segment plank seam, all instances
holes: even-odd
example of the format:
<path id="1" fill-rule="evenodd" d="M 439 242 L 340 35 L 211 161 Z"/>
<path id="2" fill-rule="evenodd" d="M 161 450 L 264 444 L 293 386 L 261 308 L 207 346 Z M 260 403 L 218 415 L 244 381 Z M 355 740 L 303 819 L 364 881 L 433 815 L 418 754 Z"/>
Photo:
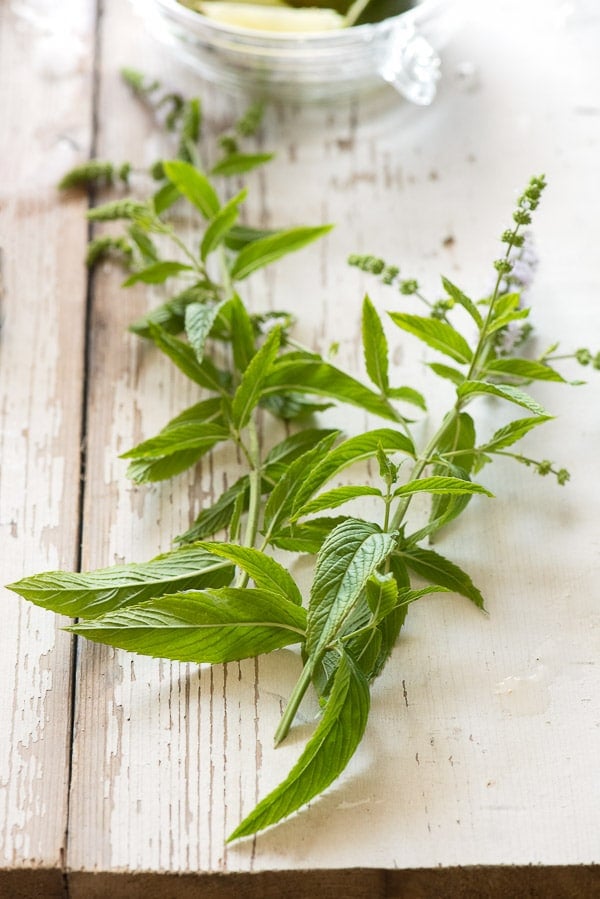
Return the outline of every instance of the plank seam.
<path id="1" fill-rule="evenodd" d="M 87 275 L 84 320 L 84 331 L 82 369 L 79 484 L 76 559 L 76 569 L 81 572 L 83 548 L 84 508 L 86 489 L 89 388 L 91 350 L 91 324 L 94 295 L 93 271 L 89 269 Z M 67 806 L 65 828 L 60 860 L 63 885 L 64 899 L 70 899 L 70 885 L 68 871 L 68 856 L 71 814 L 71 804 L 77 701 L 77 678 L 79 654 L 79 638 L 74 634 L 72 648 L 70 680 L 70 739 L 67 778 Z M 92 50 L 91 85 L 91 111 L 89 157 L 92 160 L 96 156 L 99 128 L 99 103 L 101 72 L 101 27 L 104 10 L 104 0 L 96 0 L 95 7 Z M 88 209 L 95 204 L 95 193 L 93 187 L 88 193 Z M 89 221 L 87 231 L 88 242 L 92 237 L 93 223 Z"/>

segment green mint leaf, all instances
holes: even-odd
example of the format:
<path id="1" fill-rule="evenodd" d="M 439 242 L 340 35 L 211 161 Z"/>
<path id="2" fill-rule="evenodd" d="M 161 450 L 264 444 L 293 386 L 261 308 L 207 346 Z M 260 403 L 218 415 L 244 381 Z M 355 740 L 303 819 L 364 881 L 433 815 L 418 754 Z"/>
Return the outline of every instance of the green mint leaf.
<path id="1" fill-rule="evenodd" d="M 181 121 L 178 154 L 179 159 L 193 163 L 197 160 L 197 154 L 196 146 L 201 136 L 202 114 L 201 104 L 199 98 L 192 98 L 183 102 L 180 115 Z"/>
<path id="2" fill-rule="evenodd" d="M 492 452 L 500 450 L 512 445 L 522 438 L 531 430 L 547 421 L 552 420 L 552 416 L 548 415 L 540 415 L 540 416 L 524 418 L 513 421 L 497 430 L 489 441 L 477 449 L 483 452 Z"/>
<path id="3" fill-rule="evenodd" d="M 203 262 L 222 242 L 225 236 L 233 226 L 237 220 L 239 213 L 239 206 L 247 198 L 247 190 L 244 189 L 225 204 L 216 214 L 211 220 L 202 239 L 200 247 L 200 254 Z"/>
<path id="4" fill-rule="evenodd" d="M 425 399 L 421 393 L 415 389 L 407 386 L 400 386 L 402 387 L 388 388 L 386 394 L 389 399 L 394 399 L 406 402 L 416 406 L 425 412 L 427 408 Z"/>
<path id="5" fill-rule="evenodd" d="M 504 315 L 494 318 L 488 326 L 486 330 L 486 336 L 488 337 L 515 321 L 525 319 L 529 317 L 530 308 L 526 308 L 522 309 L 517 309 L 513 312 L 509 312 Z"/>
<path id="6" fill-rule="evenodd" d="M 284 231 L 253 241 L 242 248 L 234 262 L 230 273 L 233 280 L 242 280 L 258 269 L 274 262 L 285 255 L 298 250 L 328 233 L 332 229 L 331 225 L 316 227 L 300 227 Z"/>
<path id="7" fill-rule="evenodd" d="M 551 381 L 565 383 L 565 380 L 560 373 L 548 365 L 540 362 L 523 358 L 508 357 L 492 359 L 486 363 L 486 373 L 497 375 L 507 374 L 528 380 Z"/>
<path id="8" fill-rule="evenodd" d="M 371 668 L 369 676 L 371 680 L 380 674 L 391 654 L 407 616 L 408 610 L 408 605 L 396 605 L 379 623 L 377 627 L 381 637 L 381 641 L 377 658 Z M 389 558 L 387 562 L 398 589 L 398 593 L 403 593 L 410 588 L 410 578 L 406 565 L 398 556 L 393 554 Z"/>
<path id="9" fill-rule="evenodd" d="M 433 475 L 440 475 L 450 473 L 462 479 L 468 479 L 475 463 L 476 456 L 473 451 L 476 435 L 473 419 L 465 412 L 460 412 L 454 419 L 451 426 L 447 426 L 437 448 L 440 462 L 433 467 Z M 428 526 L 423 534 L 429 535 L 454 519 L 465 509 L 471 498 L 469 494 L 463 495 L 433 494 Z M 445 458 L 445 453 L 453 453 L 449 458 Z"/>
<path id="10" fill-rule="evenodd" d="M 203 543 L 203 547 L 206 551 L 225 559 L 229 561 L 240 568 L 252 578 L 257 588 L 265 590 L 297 605 L 302 605 L 302 596 L 296 583 L 287 570 L 275 560 L 256 549 L 242 546 L 232 543 Z"/>
<path id="11" fill-rule="evenodd" d="M 282 784 L 263 799 L 232 833 L 229 841 L 251 835 L 285 818 L 324 790 L 341 774 L 362 739 L 368 717 L 370 697 L 367 680 L 345 652 L 341 657 L 334 677 L 333 684 L 322 718 L 298 761 Z"/>
<path id="12" fill-rule="evenodd" d="M 411 495 L 421 492 L 427 492 L 433 494 L 454 494 L 458 495 L 471 494 L 483 494 L 490 497 L 494 495 L 481 485 L 473 482 L 455 477 L 433 476 L 411 481 L 397 488 L 394 492 L 394 496 L 402 496 Z"/>
<path id="13" fill-rule="evenodd" d="M 310 514 L 313 514 L 324 510 L 336 508 L 355 498 L 363 496 L 377 496 L 382 497 L 382 492 L 378 488 L 366 486 L 344 486 L 335 488 L 320 495 L 302 506 L 299 510 L 295 512 L 292 521 Z"/>
<path id="14" fill-rule="evenodd" d="M 324 437 L 336 438 L 339 432 L 314 428 L 307 428 L 277 444 L 267 455 L 263 469 L 262 495 L 270 493 L 274 484 L 278 484 L 286 473 L 290 464 L 309 448 L 313 449 Z M 246 474 L 221 495 L 215 504 L 203 510 L 189 530 L 178 538 L 178 542 L 189 542 L 204 539 L 229 526 L 234 512 L 235 504 L 241 496 L 244 500 L 243 511 L 247 511 L 249 482 Z M 307 551 L 315 553 L 333 526 L 339 523 L 339 519 L 333 519 L 327 530 L 321 536 L 316 549 Z M 220 410 L 220 400 L 216 399 L 207 402 L 216 402 Z M 314 534 L 311 539 L 314 546 Z"/>
<path id="15" fill-rule="evenodd" d="M 432 499 L 442 501 L 437 505 L 432 507 L 428 522 L 424 527 L 415 532 L 410 534 L 409 539 L 410 543 L 417 543 L 429 536 L 436 533 L 442 528 L 461 514 L 468 504 L 471 498 L 472 494 L 466 494 L 462 495 L 435 495 Z"/>
<path id="16" fill-rule="evenodd" d="M 150 459 L 162 457 L 186 450 L 201 450 L 205 453 L 218 443 L 228 439 L 230 434 L 228 429 L 217 424 L 213 424 L 190 422 L 185 422 L 176 426 L 172 426 L 162 431 L 156 436 L 144 441 L 120 456 L 125 459 Z"/>
<path id="17" fill-rule="evenodd" d="M 294 459 L 273 489 L 264 510 L 264 525 L 265 533 L 280 528 L 282 524 L 291 515 L 296 498 L 303 487 L 303 479 L 328 453 L 340 433 L 337 431 L 331 431 L 321 438 L 318 443 Z"/>
<path id="18" fill-rule="evenodd" d="M 235 367 L 240 372 L 244 372 L 247 368 L 256 351 L 255 344 L 255 336 L 252 321 L 244 305 L 238 295 L 234 295 L 227 305 L 230 314 L 232 347 Z"/>
<path id="19" fill-rule="evenodd" d="M 414 546 L 412 547 L 404 547 L 399 553 L 400 557 L 409 568 L 425 580 L 434 585 L 439 585 L 468 598 L 479 608 L 484 609 L 484 600 L 479 590 L 473 583 L 470 577 L 459 566 L 433 551 Z"/>
<path id="20" fill-rule="evenodd" d="M 328 517 L 324 516 L 301 524 L 295 523 L 289 526 L 282 527 L 271 535 L 270 542 L 273 546 L 283 550 L 314 555 L 319 552 L 325 540 L 334 528 L 347 519 L 346 517 Z"/>
<path id="21" fill-rule="evenodd" d="M 123 67 L 120 71 L 121 78 L 135 93 L 144 97 L 157 91 L 160 87 L 160 82 L 156 80 L 147 80 L 143 73 L 135 69 L 128 67 Z"/>
<path id="22" fill-rule="evenodd" d="M 135 484 L 154 483 L 172 478 L 195 466 L 211 447 L 204 447 L 199 449 L 174 452 L 168 455 L 155 458 L 144 458 L 132 460 L 127 469 L 127 475 Z"/>
<path id="23" fill-rule="evenodd" d="M 270 161 L 274 158 L 274 153 L 245 154 L 241 153 L 231 153 L 218 162 L 211 170 L 211 175 L 216 176 L 232 176 L 246 173 Z"/>
<path id="24" fill-rule="evenodd" d="M 305 398 L 298 394 L 290 392 L 272 395 L 261 398 L 260 405 L 274 416 L 285 421 L 289 421 L 304 417 L 307 417 L 316 413 L 325 411 L 334 405 L 331 403 L 321 403 L 313 402 Z"/>
<path id="25" fill-rule="evenodd" d="M 313 448 L 321 440 L 334 434 L 339 435 L 338 431 L 330 429 L 305 428 L 273 446 L 266 456 L 264 469 L 266 473 L 275 480 L 279 480 L 287 469 L 288 465 L 304 452 Z"/>
<path id="26" fill-rule="evenodd" d="M 459 288 L 446 278 L 442 276 L 442 283 L 447 295 L 466 310 L 477 325 L 480 330 L 483 325 L 484 321 L 482 316 L 474 302 L 462 292 Z"/>
<path id="27" fill-rule="evenodd" d="M 342 371 L 318 357 L 308 355 L 299 358 L 295 352 L 280 357 L 266 381 L 263 388 L 263 395 L 278 394 L 282 392 L 293 392 L 323 396 L 354 405 L 381 417 L 397 421 L 399 417 L 385 399 Z"/>
<path id="28" fill-rule="evenodd" d="M 382 533 L 377 526 L 369 522 L 353 519 L 348 519 L 335 528 L 326 539 L 317 558 L 313 583 L 309 603 L 306 649 L 307 654 L 318 658 L 338 635 L 340 629 L 362 595 L 367 581 L 382 563 L 389 557 L 395 546 L 395 537 Z"/>
<path id="29" fill-rule="evenodd" d="M 180 192 L 175 185 L 169 182 L 165 184 L 155 192 L 152 198 L 152 203 L 155 214 L 159 216 L 174 205 L 181 196 Z"/>
<path id="30" fill-rule="evenodd" d="M 227 234 L 224 239 L 224 243 L 227 248 L 233 251 L 237 252 L 248 245 L 256 241 L 273 235 L 278 233 L 272 230 L 258 229 L 243 225 L 234 225 Z"/>
<path id="31" fill-rule="evenodd" d="M 184 319 L 186 335 L 199 363 L 203 362 L 206 341 L 209 335 L 221 308 L 221 304 L 191 303 L 185 307 Z"/>
<path id="32" fill-rule="evenodd" d="M 377 449 L 376 456 L 379 468 L 379 474 L 381 479 L 389 486 L 390 486 L 398 480 L 399 465 L 393 464 L 383 449 L 383 445 L 379 444 Z"/>
<path id="33" fill-rule="evenodd" d="M 351 465 L 375 456 L 381 451 L 398 452 L 414 457 L 415 451 L 411 440 L 402 433 L 383 427 L 349 439 L 330 451 L 320 459 L 314 459 L 304 472 L 303 478 L 295 490 L 291 514 L 295 514 L 315 493 L 338 473 Z"/>
<path id="34" fill-rule="evenodd" d="M 80 623 L 66 629 L 88 639 L 146 655 L 198 663 L 222 663 L 256 656 L 303 640 L 306 617 L 305 609 L 263 590 L 222 587 L 214 590 L 188 591 L 154 598 L 138 605 L 104 615 L 92 621 Z"/>
<path id="35" fill-rule="evenodd" d="M 241 496 L 243 502 L 242 511 L 248 511 L 249 479 L 246 475 L 239 479 L 219 497 L 215 503 L 203 509 L 187 532 L 177 537 L 176 541 L 180 543 L 189 543 L 210 537 L 219 531 L 229 526 Z"/>
<path id="36" fill-rule="evenodd" d="M 393 610 L 397 604 L 399 591 L 397 581 L 392 573 L 382 574 L 375 572 L 369 579 L 366 584 L 366 593 L 367 603 L 373 619 L 373 623 L 377 624 Z"/>
<path id="37" fill-rule="evenodd" d="M 406 313 L 399 313 L 391 312 L 389 314 L 393 322 L 399 327 L 417 337 L 432 348 L 452 358 L 459 363 L 469 363 L 472 358 L 472 351 L 466 339 L 451 325 L 445 322 L 430 318 L 418 316 Z"/>
<path id="38" fill-rule="evenodd" d="M 389 386 L 389 377 L 388 346 L 387 341 L 381 320 L 374 306 L 369 297 L 365 296 L 363 303 L 362 318 L 362 337 L 366 369 L 369 377 L 383 394 L 387 394 Z"/>
<path id="39" fill-rule="evenodd" d="M 182 160 L 164 161 L 164 171 L 167 178 L 188 201 L 194 205 L 207 220 L 214 219 L 220 208 L 220 203 L 217 195 L 208 178 L 190 163 Z"/>
<path id="40" fill-rule="evenodd" d="M 264 383 L 270 372 L 279 351 L 281 336 L 281 330 L 278 326 L 269 334 L 262 347 L 257 351 L 244 372 L 240 383 L 233 397 L 231 411 L 233 425 L 239 430 L 245 427 L 249 422 L 252 412 L 258 403 L 261 395 Z"/>
<path id="41" fill-rule="evenodd" d="M 137 248 L 144 262 L 148 264 L 154 263 L 159 261 L 158 250 L 144 229 L 135 223 L 132 223 L 127 229 L 129 236 Z"/>
<path id="42" fill-rule="evenodd" d="M 514 312 L 519 310 L 520 302 L 520 294 L 519 292 L 497 296 L 494 302 L 492 313 L 492 321 L 504 318 Z"/>
<path id="43" fill-rule="evenodd" d="M 223 586 L 229 583 L 233 574 L 233 567 L 198 546 L 188 546 L 161 555 L 143 564 L 132 563 L 105 568 L 86 573 L 75 573 L 51 571 L 26 578 L 9 586 L 10 589 L 39 606 L 70 617 L 92 618 L 142 602 L 156 596 L 194 588 Z"/>
<path id="44" fill-rule="evenodd" d="M 186 289 L 168 301 L 155 308 L 129 326 L 129 330 L 145 338 L 150 338 L 150 324 L 156 324 L 163 330 L 170 334 L 180 334 L 185 328 L 185 309 L 192 303 L 202 304 L 215 302 L 218 298 L 214 286 L 206 281 L 201 281 Z"/>
<path id="45" fill-rule="evenodd" d="M 451 425 L 446 427 L 442 438 L 438 443 L 437 451 L 445 466 L 448 467 L 448 461 L 443 458 L 445 453 L 452 453 L 450 464 L 458 467 L 468 472 L 472 471 L 474 460 L 473 449 L 475 445 L 476 436 L 475 425 L 471 416 L 465 412 L 460 412 L 454 419 Z M 435 474 L 440 474 L 436 467 Z"/>
<path id="46" fill-rule="evenodd" d="M 377 627 L 371 627 L 358 633 L 350 638 L 344 640 L 344 646 L 347 653 L 369 682 L 373 679 L 372 674 L 380 654 L 382 640 L 381 633 Z M 320 696 L 329 694 L 333 682 L 322 684 L 319 674 L 315 686 Z M 326 657 L 333 654 L 327 652 Z M 331 662 L 328 658 L 326 665 Z M 334 678 L 335 669 L 332 673 Z"/>
<path id="47" fill-rule="evenodd" d="M 218 369 L 208 358 L 204 358 L 202 362 L 198 362 L 193 348 L 188 344 L 169 334 L 159 326 L 153 323 L 149 323 L 149 335 L 159 349 L 168 356 L 181 371 L 191 380 L 208 389 L 223 393 L 230 382 L 230 375 Z"/>
<path id="48" fill-rule="evenodd" d="M 427 363 L 429 368 L 437 375 L 441 378 L 448 380 L 455 384 L 457 386 L 464 382 L 466 378 L 464 374 L 455 368 L 439 363 L 433 362 L 431 363 Z"/>
<path id="49" fill-rule="evenodd" d="M 198 425 L 211 423 L 222 424 L 222 403 L 220 397 L 212 397 L 194 404 L 184 410 L 168 422 L 161 433 L 177 427 L 183 424 L 192 423 Z"/>
<path id="50" fill-rule="evenodd" d="M 200 448 L 173 452 L 164 457 L 139 459 L 132 462 L 128 469 L 128 476 L 137 483 L 145 483 L 158 481 L 173 477 L 196 464 L 209 448 L 201 444 Z M 169 422 L 161 431 L 161 435 L 186 424 L 194 424 L 197 428 L 203 423 L 213 422 L 217 424 L 222 422 L 222 406 L 220 398 L 214 397 L 200 402 L 185 410 Z"/>
<path id="51" fill-rule="evenodd" d="M 357 628 L 358 632 L 344 639 L 345 649 L 354 660 L 368 680 L 371 681 L 380 674 L 392 648 L 385 640 L 391 621 L 397 621 L 401 625 L 405 619 L 408 606 L 423 596 L 436 592 L 448 592 L 445 587 L 433 586 L 419 590 L 407 590 L 398 594 L 395 580 L 391 574 L 387 587 L 387 595 L 381 607 L 373 617 L 375 621 L 379 620 L 379 624 L 374 626 L 366 621 L 362 628 Z M 370 581 L 366 586 L 369 590 Z"/>
<path id="52" fill-rule="evenodd" d="M 232 541 L 241 542 L 240 531 L 241 533 L 241 523 L 246 504 L 246 497 L 242 494 L 238 494 L 235 500 L 229 526 L 229 539 Z"/>
<path id="53" fill-rule="evenodd" d="M 543 416 L 547 414 L 543 407 L 527 393 L 511 385 L 506 385 L 492 384 L 482 381 L 466 381 L 457 388 L 457 395 L 460 400 L 465 400 L 470 398 L 475 395 L 486 394 L 502 398 L 525 408 L 537 415 Z"/>
<path id="54" fill-rule="evenodd" d="M 145 268 L 134 273 L 123 282 L 122 287 L 129 287 L 137 283 L 156 284 L 163 284 L 168 278 L 176 276 L 185 271 L 194 271 L 190 265 L 185 264 L 175 261 L 159 261 L 151 264 Z"/>

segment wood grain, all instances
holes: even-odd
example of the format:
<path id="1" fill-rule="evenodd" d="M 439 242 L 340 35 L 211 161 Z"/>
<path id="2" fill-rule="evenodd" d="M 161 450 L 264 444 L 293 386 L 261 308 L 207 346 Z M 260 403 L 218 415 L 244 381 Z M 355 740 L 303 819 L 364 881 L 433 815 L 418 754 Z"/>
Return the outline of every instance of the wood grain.
<path id="1" fill-rule="evenodd" d="M 76 566 L 78 551 L 81 422 L 86 296 L 86 273 L 81 262 L 86 240 L 85 202 L 71 197 L 59 202 L 55 184 L 64 169 L 89 152 L 91 116 L 91 75 L 88 64 L 93 44 L 93 3 L 66 2 L 58 17 L 44 9 L 44 4 L 2 4 L 0 11 L 0 102 L 3 124 L 0 133 L 0 217 L 2 330 L 0 334 L 0 532 L 3 584 L 38 570 Z M 13 895 L 3 878 L 3 869 L 45 869 L 28 878 L 44 896 L 59 888 L 65 841 L 71 724 L 70 718 L 71 640 L 58 630 L 61 621 L 2 590 L 2 626 L 0 671 L 0 894 Z"/>

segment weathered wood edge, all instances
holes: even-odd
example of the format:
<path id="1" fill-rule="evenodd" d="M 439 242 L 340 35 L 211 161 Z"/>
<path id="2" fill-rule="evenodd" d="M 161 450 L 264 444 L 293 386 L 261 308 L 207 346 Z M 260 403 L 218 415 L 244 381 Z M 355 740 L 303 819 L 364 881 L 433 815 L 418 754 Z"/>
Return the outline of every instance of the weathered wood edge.
<path id="1" fill-rule="evenodd" d="M 200 896 L 204 899 L 237 899 L 242 895 L 247 899 L 277 899 L 284 894 L 287 899 L 331 899 L 341 896 L 351 899 L 426 899 L 433 895 L 455 899 L 492 899 L 509 896 L 543 897 L 547 899 L 576 899 L 584 895 L 595 895 L 600 888 L 600 866 L 483 866 L 395 871 L 376 869 L 362 869 L 287 871 L 233 874 L 149 874 L 71 872 L 68 876 L 68 896 L 72 899 L 99 899 L 109 894 L 115 899 L 158 899 L 168 895 L 176 895 L 178 899 L 189 899 Z"/>
<path id="2" fill-rule="evenodd" d="M 65 170 L 90 152 L 92 79 L 86 63 L 94 38 L 95 0 L 82 3 L 70 0 L 62 5 L 60 30 L 50 16 L 21 4 L 4 4 L 0 10 L 0 106 L 2 110 L 0 209 L 4 295 L 1 299 L 0 444 L 2 467 L 0 538 L 2 553 L 2 584 L 43 569 L 77 566 L 82 398 L 87 273 L 82 262 L 86 243 L 85 196 L 60 199 L 55 185 Z M 0 588 L 3 620 L 1 643 L 0 729 L 9 746 L 0 761 L 0 865 L 13 867 L 0 868 L 0 896 L 31 895 L 49 897 L 63 895 L 63 862 L 67 823 L 73 641 L 59 629 L 64 622 Z"/>

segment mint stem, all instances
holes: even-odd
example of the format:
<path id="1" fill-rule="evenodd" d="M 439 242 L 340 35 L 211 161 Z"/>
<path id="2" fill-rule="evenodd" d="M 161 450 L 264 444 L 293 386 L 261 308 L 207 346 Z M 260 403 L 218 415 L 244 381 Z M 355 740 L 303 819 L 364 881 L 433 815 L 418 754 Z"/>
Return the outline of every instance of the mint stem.
<path id="1" fill-rule="evenodd" d="M 310 658 L 306 663 L 289 699 L 274 737 L 274 745 L 277 746 L 284 740 L 288 733 L 292 724 L 297 711 L 306 692 L 310 684 L 314 669 L 315 662 L 314 658 Z"/>
<path id="2" fill-rule="evenodd" d="M 262 481 L 260 450 L 255 417 L 253 417 L 248 424 L 248 446 L 246 453 L 250 465 L 249 478 L 250 485 L 249 496 L 249 505 L 243 546 L 248 547 L 254 547 L 257 535 L 261 509 Z M 249 575 L 241 570 L 236 586 L 242 588 L 247 586 L 249 579 Z"/>

